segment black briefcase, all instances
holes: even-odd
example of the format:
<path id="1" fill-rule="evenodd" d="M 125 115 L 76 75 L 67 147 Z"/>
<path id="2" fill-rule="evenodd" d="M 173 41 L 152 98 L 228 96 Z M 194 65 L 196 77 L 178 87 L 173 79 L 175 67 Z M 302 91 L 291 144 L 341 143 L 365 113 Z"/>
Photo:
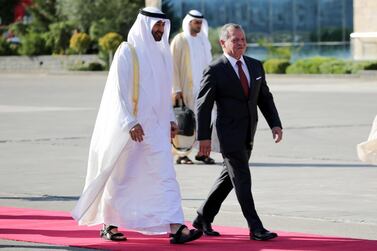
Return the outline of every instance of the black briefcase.
<path id="1" fill-rule="evenodd" d="M 176 119 L 178 126 L 178 135 L 189 136 L 193 136 L 195 133 L 196 127 L 196 123 L 195 114 L 192 110 L 185 106 L 183 100 L 180 102 L 176 102 L 175 106 L 173 107 Z"/>

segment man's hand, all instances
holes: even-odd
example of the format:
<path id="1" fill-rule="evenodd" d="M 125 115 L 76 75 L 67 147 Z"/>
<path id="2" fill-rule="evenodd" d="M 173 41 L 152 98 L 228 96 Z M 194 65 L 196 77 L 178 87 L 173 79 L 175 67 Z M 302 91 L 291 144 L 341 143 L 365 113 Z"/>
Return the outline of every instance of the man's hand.
<path id="1" fill-rule="evenodd" d="M 173 96 L 175 104 L 176 103 L 180 100 L 183 100 L 183 94 L 180 90 L 180 92 L 176 92 Z"/>
<path id="2" fill-rule="evenodd" d="M 171 123 L 171 139 L 172 139 L 176 136 L 178 132 L 178 128 L 177 124 L 173 121 L 169 122 Z"/>
<path id="3" fill-rule="evenodd" d="M 144 133 L 141 125 L 140 124 L 136 124 L 134 127 L 133 126 L 129 132 L 132 140 L 139 142 L 142 142 L 143 140 Z"/>
<path id="4" fill-rule="evenodd" d="M 211 140 L 202 140 L 200 141 L 199 142 L 199 151 L 198 156 L 207 156 L 207 158 L 210 154 L 211 150 Z"/>
<path id="5" fill-rule="evenodd" d="M 283 133 L 281 128 L 279 127 L 274 127 L 270 130 L 272 130 L 273 140 L 274 138 L 275 143 L 279 143 L 282 139 Z"/>

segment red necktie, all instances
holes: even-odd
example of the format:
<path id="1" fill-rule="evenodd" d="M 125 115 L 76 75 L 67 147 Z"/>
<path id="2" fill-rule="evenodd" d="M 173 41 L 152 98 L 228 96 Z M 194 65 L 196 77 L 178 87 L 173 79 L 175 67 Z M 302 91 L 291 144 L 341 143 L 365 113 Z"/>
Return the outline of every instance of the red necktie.
<path id="1" fill-rule="evenodd" d="M 249 91 L 249 87 L 247 78 L 242 68 L 242 63 L 239 59 L 239 61 L 237 61 L 238 71 L 240 80 L 244 93 L 245 96 L 248 97 Z"/>

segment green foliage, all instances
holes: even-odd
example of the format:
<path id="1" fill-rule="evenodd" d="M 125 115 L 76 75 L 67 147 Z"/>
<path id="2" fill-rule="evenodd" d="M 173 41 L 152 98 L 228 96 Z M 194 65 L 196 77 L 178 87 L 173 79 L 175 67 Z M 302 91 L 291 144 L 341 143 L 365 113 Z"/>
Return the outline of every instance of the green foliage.
<path id="1" fill-rule="evenodd" d="M 51 48 L 53 53 L 60 54 L 65 54 L 69 46 L 70 40 L 74 26 L 72 22 L 66 21 L 62 21 L 64 22 L 60 22 L 54 23 L 49 25 L 49 31 L 46 35 L 46 45 Z"/>
<path id="2" fill-rule="evenodd" d="M 55 22 L 59 22 L 59 17 L 57 9 L 57 1 L 59 0 L 33 0 L 33 4 L 28 7 L 28 11 L 31 13 L 32 21 L 29 28 L 31 32 L 47 32 L 49 29 L 49 25 Z"/>
<path id="3" fill-rule="evenodd" d="M 88 65 L 85 61 L 79 60 L 69 66 L 68 69 L 72 71 L 102 71 L 106 68 L 101 63 L 95 62 L 90 62 Z"/>
<path id="4" fill-rule="evenodd" d="M 364 67 L 364 70 L 377 70 L 377 62 L 369 62 L 371 63 L 366 63 Z"/>
<path id="5" fill-rule="evenodd" d="M 104 36 L 99 39 L 99 45 L 101 49 L 107 52 L 115 52 L 115 51 L 121 43 L 123 40 L 122 36 L 120 34 L 113 32 L 109 32 Z"/>
<path id="6" fill-rule="evenodd" d="M 346 61 L 333 58 L 317 57 L 303 59 L 297 61 L 286 69 L 286 73 L 291 74 L 353 74 L 357 73 L 362 70 L 374 69 L 377 70 L 377 62 L 365 61 Z M 267 67 L 265 64 L 266 72 L 268 72 Z"/>
<path id="7" fill-rule="evenodd" d="M 347 74 L 351 73 L 351 68 L 350 66 L 351 64 L 342 60 L 337 60 L 333 59 L 335 60 L 329 61 L 324 63 L 319 66 L 320 73 L 325 74 Z"/>
<path id="8" fill-rule="evenodd" d="M 266 72 L 267 73 L 282 74 L 286 72 L 286 68 L 290 65 L 290 62 L 288 60 L 282 59 L 269 59 L 263 63 L 264 68 Z"/>
<path id="9" fill-rule="evenodd" d="M 350 67 L 351 71 L 352 74 L 357 73 L 360 71 L 364 70 L 366 66 L 367 66 L 369 62 L 358 62 L 353 61 L 349 67 Z"/>
<path id="10" fill-rule="evenodd" d="M 135 20 L 139 9 L 145 6 L 145 0 L 121 0 L 123 1 L 115 0 L 61 0 L 57 2 L 59 11 L 65 18 L 72 20 L 77 24 L 81 31 L 90 32 L 90 28 L 94 23 L 99 22 L 96 27 L 100 26 L 103 30 L 95 37 L 98 38 L 108 32 L 114 31 L 120 34 L 124 37 L 127 37 L 128 32 Z M 105 22 L 99 21 L 97 20 L 105 20 Z"/>
<path id="11" fill-rule="evenodd" d="M 78 32 L 74 34 L 73 34 L 70 40 L 70 47 L 80 54 L 84 54 L 88 49 L 91 41 L 89 35 L 83 32 Z"/>
<path id="12" fill-rule="evenodd" d="M 325 74 L 349 74 L 356 73 L 364 68 L 364 64 L 360 64 L 359 62 L 347 61 L 334 59 L 334 60 L 327 62 L 323 63 L 320 67 L 320 73 Z"/>
<path id="13" fill-rule="evenodd" d="M 102 71 L 106 68 L 100 63 L 96 62 L 91 62 L 90 64 L 89 62 L 88 69 L 90 71 Z"/>
<path id="14" fill-rule="evenodd" d="M 31 32 L 20 38 L 22 42 L 21 44 L 21 48 L 20 46 L 19 53 L 22 55 L 29 55 L 27 56 L 38 55 L 49 54 L 50 52 L 46 47 L 46 43 L 43 34 Z"/>
<path id="15" fill-rule="evenodd" d="M 89 34 L 92 39 L 97 42 L 102 37 L 107 33 L 112 30 L 112 23 L 110 20 L 103 18 L 102 19 L 94 21 L 91 25 L 89 30 Z"/>
<path id="16" fill-rule="evenodd" d="M 0 55 L 11 55 L 10 52 L 10 47 L 8 42 L 1 36 L 0 37 Z"/>
<path id="17" fill-rule="evenodd" d="M 351 61 L 346 63 L 348 63 L 348 68 L 352 74 L 357 73 L 360 71 L 365 70 L 377 70 L 377 62 L 375 61 Z"/>
<path id="18" fill-rule="evenodd" d="M 120 44 L 122 43 L 123 39 L 121 35 L 117 33 L 113 32 L 109 32 L 104 36 L 99 39 L 100 52 L 99 56 L 106 64 L 106 68 L 108 69 L 111 63 L 113 56 L 113 55 Z"/>
<path id="19" fill-rule="evenodd" d="M 9 31 L 11 31 L 14 35 L 19 37 L 23 36 L 27 34 L 27 26 L 21 22 L 16 22 L 9 25 Z"/>
<path id="20" fill-rule="evenodd" d="M 6 39 L 0 36 L 0 55 L 3 56 L 9 55 L 13 55 L 17 54 L 17 45 L 13 45 L 9 43 Z"/>
<path id="21" fill-rule="evenodd" d="M 320 65 L 324 63 L 329 62 L 334 60 L 333 58 L 321 57 L 314 57 L 312 58 L 302 59 L 297 61 L 291 65 L 286 69 L 286 73 L 291 74 L 319 74 L 320 72 Z"/>
<path id="22" fill-rule="evenodd" d="M 357 73 L 362 70 L 368 70 L 377 69 L 377 62 L 363 61 L 352 61 L 332 60 L 334 61 L 327 62 L 321 65 L 320 68 L 321 73 L 332 74 L 353 74 Z"/>
<path id="23" fill-rule="evenodd" d="M 215 57 L 218 55 L 222 54 L 223 52 L 219 41 L 219 37 L 220 27 L 216 28 L 213 28 L 209 27 L 208 34 L 208 38 L 210 42 L 212 49 L 211 51 L 213 56 Z"/>
<path id="24" fill-rule="evenodd" d="M 271 47 L 269 53 L 269 57 L 274 57 L 282 59 L 290 60 L 292 55 L 292 47 Z"/>
<path id="25" fill-rule="evenodd" d="M 258 42 L 259 45 L 267 49 L 267 58 L 270 59 L 278 58 L 279 59 L 285 59 L 289 61 L 290 61 L 292 55 L 293 49 L 294 48 L 290 46 L 284 47 L 278 47 L 271 45 L 273 44 L 269 42 L 265 39 L 260 39 Z"/>

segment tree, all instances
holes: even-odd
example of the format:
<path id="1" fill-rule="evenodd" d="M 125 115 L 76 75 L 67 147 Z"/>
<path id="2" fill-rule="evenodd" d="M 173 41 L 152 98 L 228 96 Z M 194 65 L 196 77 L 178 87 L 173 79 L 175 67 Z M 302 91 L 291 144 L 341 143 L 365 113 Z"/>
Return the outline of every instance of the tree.
<path id="1" fill-rule="evenodd" d="M 89 34 L 93 40 L 98 41 L 99 41 L 99 39 L 108 33 L 108 32 L 113 30 L 112 23 L 110 20 L 103 18 L 102 19 L 94 21 L 91 25 L 89 30 Z"/>
<path id="2" fill-rule="evenodd" d="M 70 40 L 70 48 L 74 49 L 76 51 L 80 54 L 84 54 L 88 49 L 90 44 L 90 39 L 89 35 L 83 32 L 78 32 L 74 34 L 73 34 Z"/>
<path id="3" fill-rule="evenodd" d="M 99 39 L 99 44 L 101 51 L 101 55 L 100 55 L 104 60 L 106 63 L 108 68 L 110 66 L 112 61 L 113 55 L 116 50 L 123 40 L 122 36 L 120 34 L 113 32 L 109 32 L 104 36 Z"/>
<path id="4" fill-rule="evenodd" d="M 51 52 L 46 49 L 45 41 L 43 37 L 43 34 L 32 32 L 31 32 L 22 37 L 22 43 L 20 48 L 19 51 L 21 55 L 26 55 L 30 56 L 47 54 Z"/>
<path id="5" fill-rule="evenodd" d="M 27 26 L 21 22 L 16 22 L 11 24 L 7 27 L 9 27 L 9 31 L 13 33 L 14 35 L 19 37 L 25 35 L 26 35 L 27 31 Z"/>
<path id="6" fill-rule="evenodd" d="M 294 50 L 292 46 L 284 47 L 276 47 L 266 39 L 260 39 L 258 42 L 260 46 L 266 48 L 267 52 L 267 58 L 270 59 L 274 58 L 275 59 L 285 59 L 289 61 L 290 61 L 291 58 Z M 299 48 L 295 50 L 299 50 L 301 48 Z"/>
<path id="7" fill-rule="evenodd" d="M 49 25 L 49 32 L 46 33 L 46 45 L 51 48 L 53 53 L 64 54 L 66 54 L 65 53 L 69 46 L 70 40 L 74 26 L 72 22 L 66 21 L 62 21 L 64 22 L 57 22 Z"/>
<path id="8" fill-rule="evenodd" d="M 214 57 L 216 57 L 221 54 L 223 53 L 219 40 L 219 35 L 220 27 L 214 28 L 209 27 L 208 33 L 208 38 L 210 42 L 211 46 L 211 53 L 212 53 Z"/>
<path id="9" fill-rule="evenodd" d="M 32 32 L 36 32 L 40 33 L 43 32 L 47 32 L 49 29 L 49 25 L 55 22 L 58 22 L 60 18 L 59 14 L 57 10 L 57 0 L 33 0 L 33 4 L 28 7 L 28 11 L 30 12 L 32 18 L 32 22 L 30 25 L 30 31 Z"/>
<path id="10" fill-rule="evenodd" d="M 74 20 L 80 29 L 84 32 L 89 32 L 95 34 L 96 38 L 99 38 L 109 32 L 116 32 L 120 34 L 124 37 L 127 37 L 128 32 L 135 20 L 138 13 L 138 10 L 144 6 L 145 2 L 144 0 L 60 0 L 58 3 L 58 8 L 60 13 L 70 20 Z M 96 26 L 92 28 L 95 32 L 90 32 L 92 25 Z"/>
<path id="11" fill-rule="evenodd" d="M 0 36 L 0 56 L 13 55 L 17 54 L 16 53 L 16 49 L 14 49 L 10 43 L 4 38 Z"/>

